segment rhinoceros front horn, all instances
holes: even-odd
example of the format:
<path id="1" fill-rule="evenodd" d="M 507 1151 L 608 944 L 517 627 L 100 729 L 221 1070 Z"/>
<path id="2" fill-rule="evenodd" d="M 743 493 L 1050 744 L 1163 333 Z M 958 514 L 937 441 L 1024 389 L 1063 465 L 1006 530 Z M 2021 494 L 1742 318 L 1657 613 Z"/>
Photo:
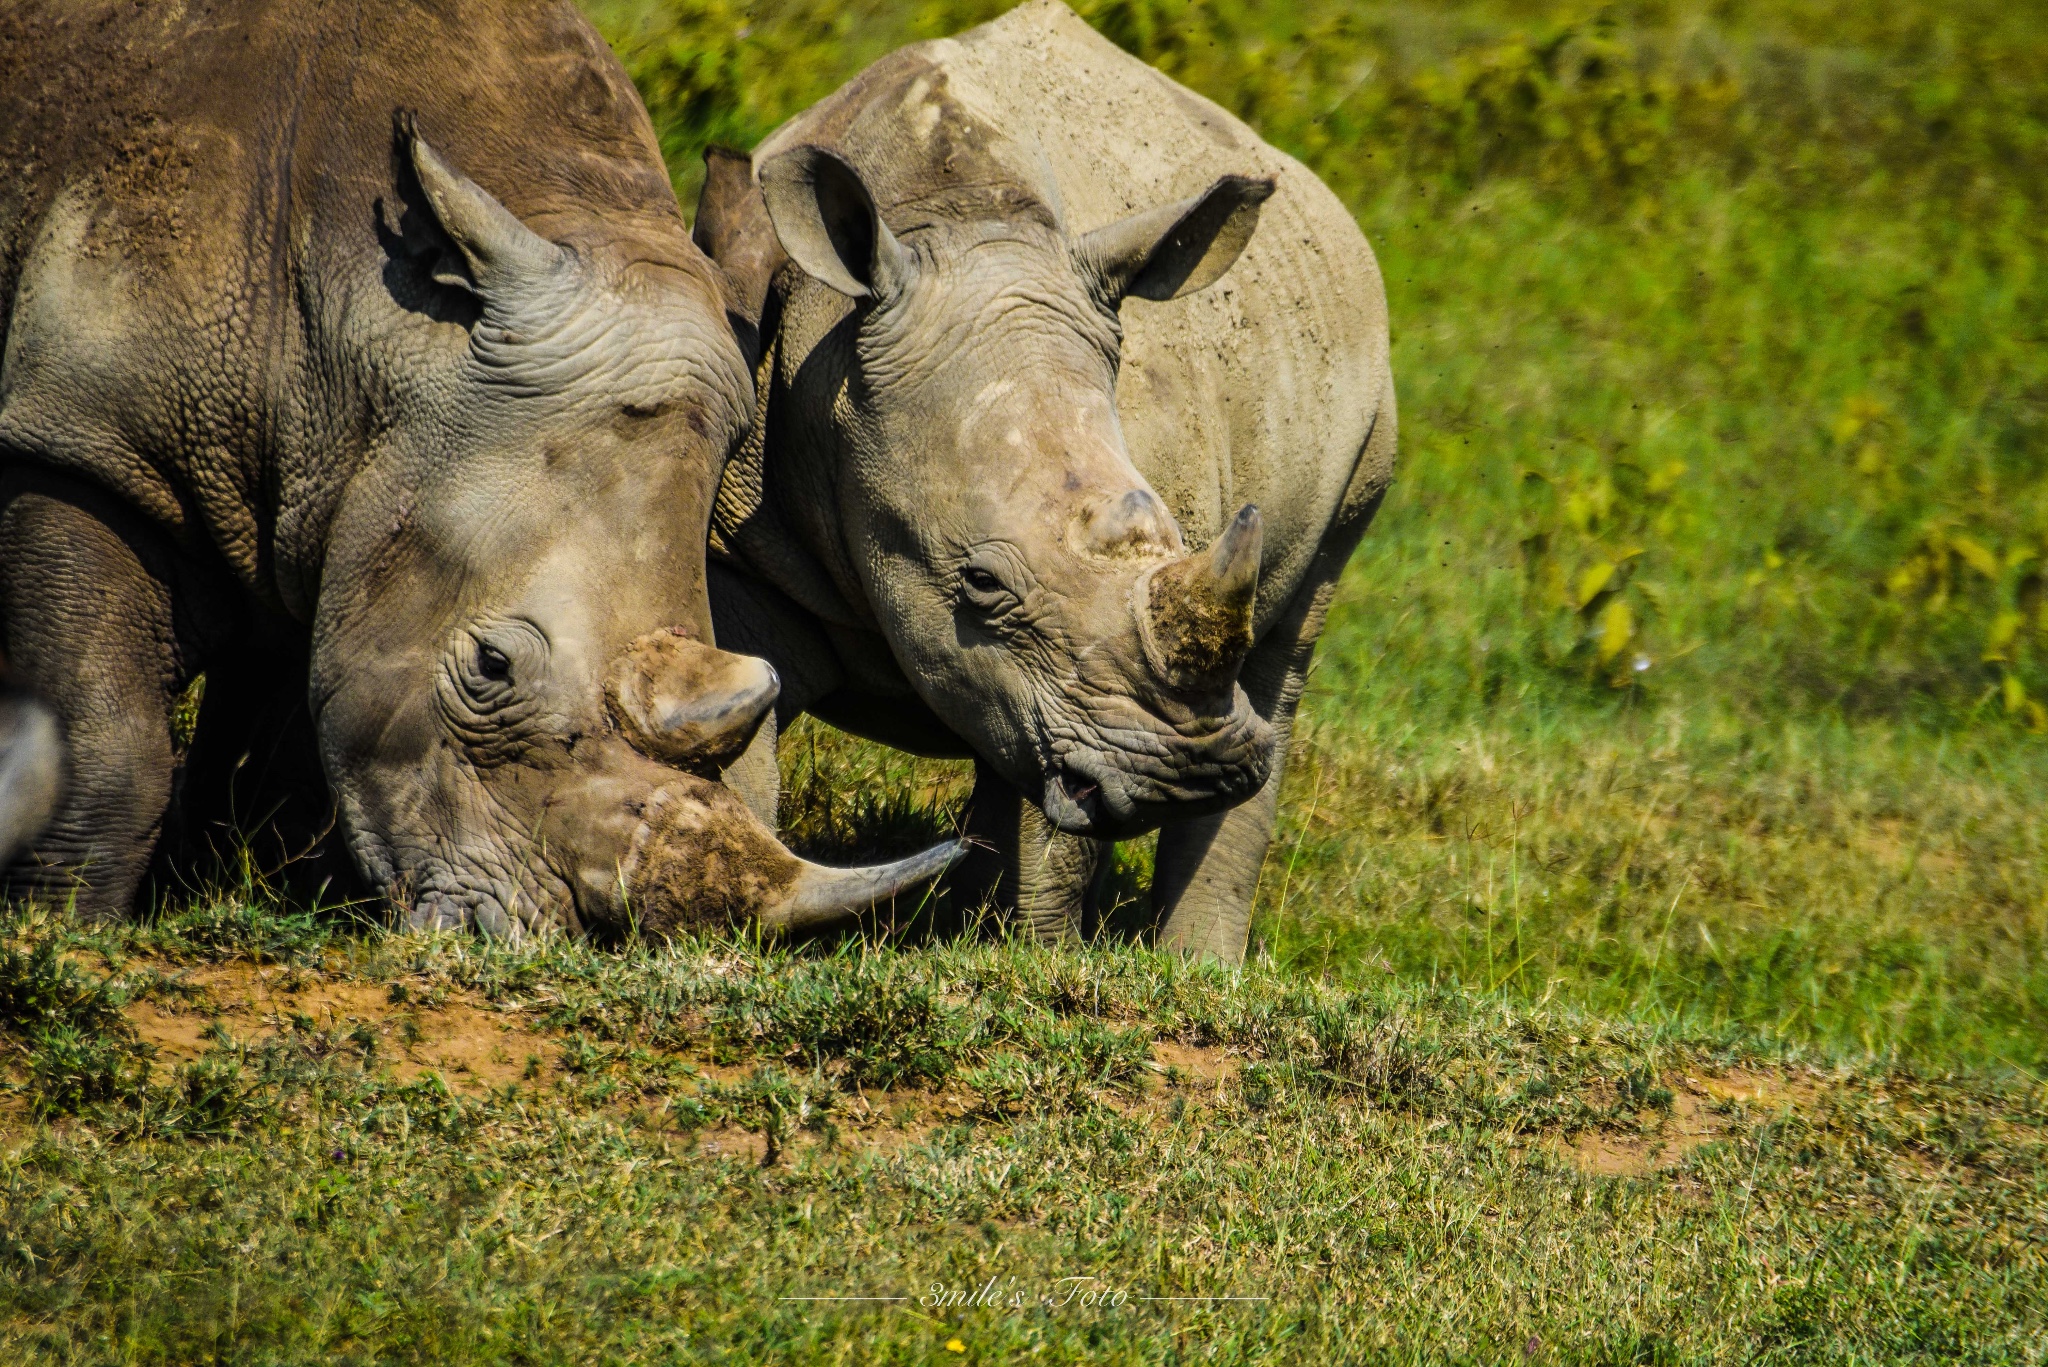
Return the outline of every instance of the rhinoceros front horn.
<path id="1" fill-rule="evenodd" d="M 944 872 L 963 856 L 968 846 L 964 840 L 956 840 L 891 863 L 864 867 L 833 868 L 798 859 L 799 874 L 786 896 L 761 911 L 757 918 L 764 931 L 785 932 L 828 925 L 849 919 Z"/>
<path id="2" fill-rule="evenodd" d="M 834 868 L 812 863 L 789 852 L 724 785 L 679 776 L 641 804 L 641 821 L 615 878 L 630 902 L 633 921 L 642 933 L 661 939 L 678 932 L 754 924 L 772 935 L 847 921 L 947 869 L 965 853 L 965 842 L 950 842 L 893 863 L 857 868 Z"/>
<path id="3" fill-rule="evenodd" d="M 1212 692 L 1229 686 L 1253 643 L 1253 613 L 1262 546 L 1262 519 L 1255 505 L 1241 509 L 1211 547 L 1160 567 L 1145 580 L 1139 614 L 1147 657 L 1154 670 L 1171 686 L 1187 692 Z"/>

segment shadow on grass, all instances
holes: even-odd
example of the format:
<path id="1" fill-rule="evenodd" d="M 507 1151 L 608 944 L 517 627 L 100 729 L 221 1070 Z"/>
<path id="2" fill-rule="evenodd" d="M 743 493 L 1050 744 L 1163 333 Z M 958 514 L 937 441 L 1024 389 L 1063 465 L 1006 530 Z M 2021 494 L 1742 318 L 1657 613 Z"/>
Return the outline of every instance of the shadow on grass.
<path id="1" fill-rule="evenodd" d="M 861 865 L 902 858 L 961 835 L 974 779 L 970 761 L 923 759 L 855 738 L 810 718 L 802 718 L 782 738 L 781 836 L 802 857 L 833 865 Z M 1006 938 L 1012 930 L 994 906 L 944 880 L 877 906 L 855 926 L 820 931 L 797 941 L 829 952 L 855 944 L 924 945 L 963 937 Z M 1150 891 L 1154 838 L 1118 845 L 1085 910 L 1082 931 L 1089 942 L 1140 943 L 1150 940 L 1154 921 Z"/>

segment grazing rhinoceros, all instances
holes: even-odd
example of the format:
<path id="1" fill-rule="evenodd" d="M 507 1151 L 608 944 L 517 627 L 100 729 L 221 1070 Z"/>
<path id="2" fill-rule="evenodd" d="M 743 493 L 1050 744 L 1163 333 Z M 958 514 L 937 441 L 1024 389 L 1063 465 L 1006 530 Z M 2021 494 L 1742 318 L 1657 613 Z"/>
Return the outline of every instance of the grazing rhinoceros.
<path id="1" fill-rule="evenodd" d="M 57 798 L 60 775 L 60 745 L 56 726 L 46 707 L 8 685 L 4 660 L 0 660 L 0 868 L 42 829 Z"/>
<path id="2" fill-rule="evenodd" d="M 301 659 L 319 757 L 356 865 L 419 926 L 475 925 L 496 933 L 603 926 L 652 930 L 736 916 L 784 927 L 869 901 L 945 864 L 946 850 L 879 870 L 826 870 L 794 860 L 714 776 L 743 749 L 778 688 L 766 664 L 713 649 L 702 550 L 717 471 L 748 419 L 747 373 L 714 271 L 688 240 L 644 110 L 614 58 L 566 0 L 328 5 L 316 0 L 26 0 L 0 14 L 0 629 L 16 670 L 60 715 L 68 746 L 68 789 L 50 826 L 9 884 L 107 915 L 129 908 L 174 791 L 172 701 L 198 671 L 210 680 L 196 750 L 225 698 Z"/>
<path id="3" fill-rule="evenodd" d="M 1312 174 L 1220 109 L 1115 48 L 1055 0 L 1033 0 L 989 25 L 890 55 L 770 136 L 753 152 L 751 180 L 732 156 L 712 156 L 697 236 L 762 314 L 755 431 L 725 473 L 713 519 L 712 598 L 721 640 L 769 658 L 784 678 L 780 718 L 806 709 L 850 730 L 924 754 L 973 754 L 978 767 L 970 826 L 996 845 L 995 885 L 1042 936 L 1070 933 L 1106 841 L 1161 826 L 1153 888 L 1165 943 L 1231 960 L 1241 958 L 1293 718 L 1334 584 L 1391 480 L 1396 426 L 1383 287 L 1371 250 L 1341 204 Z M 752 755 L 751 801 L 766 807 L 765 767 Z"/>

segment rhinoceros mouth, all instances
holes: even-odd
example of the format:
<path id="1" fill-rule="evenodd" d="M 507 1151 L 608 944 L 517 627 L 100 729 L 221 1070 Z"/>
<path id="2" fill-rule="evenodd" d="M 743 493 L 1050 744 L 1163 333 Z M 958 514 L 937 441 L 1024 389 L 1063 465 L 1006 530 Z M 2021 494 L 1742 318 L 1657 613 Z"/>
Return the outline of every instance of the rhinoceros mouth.
<path id="1" fill-rule="evenodd" d="M 1255 762 L 1233 765 L 1220 771 L 1164 783 L 1154 775 L 1124 771 L 1102 756 L 1071 756 L 1048 771 L 1040 804 L 1047 821 L 1063 833 L 1112 840 L 1135 837 L 1169 822 L 1196 818 L 1234 807 L 1256 793 L 1266 781 L 1268 764 Z"/>
<path id="2" fill-rule="evenodd" d="M 1044 766 L 1040 806 L 1048 822 L 1064 833 L 1118 840 L 1147 832 L 1167 822 L 1194 818 L 1230 808 L 1251 797 L 1267 782 L 1275 737 L 1270 725 L 1247 705 L 1222 725 L 1192 737 L 1155 720 L 1154 726 L 1135 731 L 1125 718 L 1113 732 L 1099 733 L 1095 744 L 1069 742 L 1056 747 Z"/>

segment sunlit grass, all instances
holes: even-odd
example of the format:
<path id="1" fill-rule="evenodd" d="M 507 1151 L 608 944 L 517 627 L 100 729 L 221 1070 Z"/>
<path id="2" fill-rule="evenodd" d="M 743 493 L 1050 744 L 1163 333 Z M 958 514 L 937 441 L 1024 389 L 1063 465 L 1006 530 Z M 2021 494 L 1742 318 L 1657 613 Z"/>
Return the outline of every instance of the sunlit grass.
<path id="1" fill-rule="evenodd" d="M 343 918 L 278 912 L 254 883 L 119 930 L 17 912 L 0 941 L 0 1357 L 53 1362 L 1118 1361 L 2041 1362 L 2048 1216 L 2040 1072 L 2048 1066 L 2048 753 L 2026 704 L 2047 695 L 2038 550 L 2048 549 L 2048 295 L 2040 272 L 2048 150 L 2048 45 L 2026 7 L 1991 4 L 1372 4 L 1111 0 L 1082 6 L 1094 23 L 1304 155 L 1358 212 L 1388 277 L 1404 435 L 1400 479 L 1347 576 L 1312 680 L 1245 970 L 1231 975 L 1119 942 L 1057 953 L 936 926 L 928 906 L 863 939 L 770 952 L 744 942 L 619 949 L 395 937 Z M 592 4 L 647 94 L 687 205 L 705 140 L 745 145 L 894 45 L 988 16 L 998 5 L 624 0 Z M 808 853 L 847 861 L 899 853 L 953 830 L 970 776 L 801 723 L 783 746 L 786 826 Z M 457 1010 L 517 1035 L 531 1062 L 498 1082 L 417 1072 L 407 1051 Z M 1079 1275 L 1136 1296 L 1256 1295 L 1258 1302 L 1144 1301 L 1091 1317 L 1035 1306 L 1046 1286 Z M 197 1058 L 154 1057 L 114 1016 L 208 1024 Z M 1016 1311 L 919 1306 L 932 1284 L 969 1289 L 994 1278 L 1033 1300 Z M 1113 932 L 1143 923 L 1148 848 L 1122 849 Z M 843 1294 L 907 1296 L 876 1304 L 781 1300 Z"/>

